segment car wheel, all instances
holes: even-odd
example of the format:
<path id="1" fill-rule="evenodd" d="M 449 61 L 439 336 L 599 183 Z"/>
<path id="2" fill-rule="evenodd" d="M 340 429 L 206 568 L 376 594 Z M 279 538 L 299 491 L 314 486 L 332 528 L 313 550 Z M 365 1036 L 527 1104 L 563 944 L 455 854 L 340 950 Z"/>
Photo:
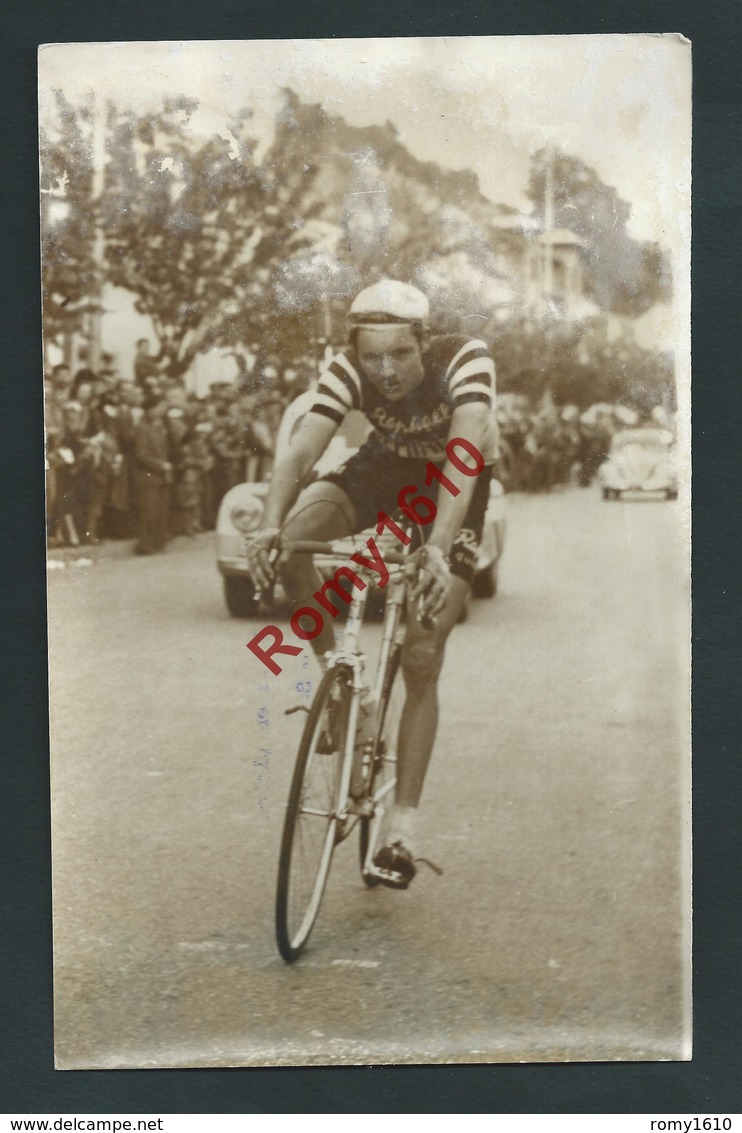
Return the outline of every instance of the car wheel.
<path id="1" fill-rule="evenodd" d="M 257 613 L 259 604 L 255 594 L 254 586 L 250 579 L 232 576 L 224 576 L 223 580 L 224 586 L 224 595 L 227 608 L 232 617 L 243 618 L 251 617 Z"/>
<path id="2" fill-rule="evenodd" d="M 678 497 L 678 493 L 677 489 L 668 488 L 670 489 L 666 489 L 665 495 L 667 500 L 676 500 Z"/>
<path id="3" fill-rule="evenodd" d="M 480 598 L 491 598 L 495 596 L 497 592 L 497 564 L 495 563 L 490 567 L 480 572 L 475 575 L 472 581 L 472 592 L 475 597 Z"/>
<path id="4" fill-rule="evenodd" d="M 602 487 L 602 496 L 603 500 L 608 501 L 614 498 L 614 494 L 613 490 L 608 487 Z"/>

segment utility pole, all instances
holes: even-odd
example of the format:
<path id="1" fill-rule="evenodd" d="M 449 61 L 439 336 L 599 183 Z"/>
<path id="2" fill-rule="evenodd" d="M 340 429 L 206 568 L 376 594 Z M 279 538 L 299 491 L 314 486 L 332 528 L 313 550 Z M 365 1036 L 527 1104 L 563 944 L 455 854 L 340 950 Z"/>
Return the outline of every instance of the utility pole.
<path id="1" fill-rule="evenodd" d="M 553 288 L 553 247 L 550 238 L 554 225 L 553 146 L 548 146 L 546 150 L 546 169 L 544 195 L 544 235 L 545 239 L 544 248 L 544 291 L 547 302 L 551 299 Z"/>
<path id="2" fill-rule="evenodd" d="M 553 407 L 552 371 L 554 359 L 554 346 L 552 337 L 553 267 L 553 247 L 552 236 L 554 225 L 554 194 L 553 173 L 554 149 L 550 144 L 546 149 L 546 163 L 544 197 L 543 272 L 545 305 L 546 309 L 546 351 L 545 366 L 546 372 L 542 400 L 542 409 L 547 410 Z"/>

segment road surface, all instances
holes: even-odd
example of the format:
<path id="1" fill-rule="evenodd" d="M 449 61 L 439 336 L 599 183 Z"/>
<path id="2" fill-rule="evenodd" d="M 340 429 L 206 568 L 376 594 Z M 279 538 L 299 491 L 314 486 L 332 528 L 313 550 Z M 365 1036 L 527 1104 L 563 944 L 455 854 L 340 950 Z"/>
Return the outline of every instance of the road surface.
<path id="1" fill-rule="evenodd" d="M 664 502 L 603 503 L 594 491 L 571 490 L 547 496 L 511 497 L 508 540 L 497 599 L 473 603 L 470 619 L 451 638 L 441 692 L 441 722 L 420 818 L 420 851 L 445 868 L 442 878 L 422 869 L 409 891 L 366 890 L 360 882 L 355 844 L 338 848 L 319 921 L 303 958 L 289 967 L 278 956 L 273 935 L 275 873 L 283 810 L 303 713 L 285 717 L 284 708 L 301 700 L 295 684 L 315 676 L 296 659 L 279 679 L 262 670 L 244 645 L 261 624 L 227 618 L 209 537 L 180 539 L 161 557 L 91 555 L 93 562 L 50 571 L 57 1064 L 61 1067 L 207 1066 L 256 1064 L 670 1059 L 688 1056 L 688 928 L 687 584 L 680 505 Z"/>

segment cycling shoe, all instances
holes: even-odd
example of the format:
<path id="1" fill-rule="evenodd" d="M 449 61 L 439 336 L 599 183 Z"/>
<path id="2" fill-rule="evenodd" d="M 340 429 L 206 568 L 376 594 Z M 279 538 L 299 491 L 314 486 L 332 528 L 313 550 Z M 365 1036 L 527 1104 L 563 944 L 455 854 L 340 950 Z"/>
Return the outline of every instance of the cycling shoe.
<path id="1" fill-rule="evenodd" d="M 382 884 L 395 889 L 406 889 L 416 874 L 416 868 L 411 852 L 405 847 L 401 841 L 397 840 L 393 844 L 382 847 L 374 857 L 373 863 L 380 875 L 378 879 Z"/>

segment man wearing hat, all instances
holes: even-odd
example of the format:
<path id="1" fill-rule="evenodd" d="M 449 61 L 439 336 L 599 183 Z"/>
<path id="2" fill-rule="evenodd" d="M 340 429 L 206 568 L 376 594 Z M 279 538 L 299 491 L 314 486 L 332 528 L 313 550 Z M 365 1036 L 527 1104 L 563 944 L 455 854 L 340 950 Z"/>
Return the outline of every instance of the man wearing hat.
<path id="1" fill-rule="evenodd" d="M 134 429 L 133 438 L 134 467 L 137 501 L 137 539 L 136 554 L 150 554 L 164 550 L 167 539 L 170 486 L 172 479 L 172 465 L 169 460 L 167 432 L 163 420 L 166 408 L 165 402 L 156 394 L 150 394 L 144 397 L 143 405 L 144 415 Z"/>
<path id="2" fill-rule="evenodd" d="M 415 873 L 415 819 L 437 726 L 437 685 L 448 635 L 458 619 L 471 581 L 489 495 L 492 463 L 496 455 L 495 388 L 494 365 L 485 342 L 459 335 L 429 336 L 427 296 L 409 284 L 385 279 L 359 293 L 349 310 L 347 347 L 330 361 L 319 380 L 314 404 L 296 430 L 287 456 L 276 465 L 266 502 L 263 529 L 249 551 L 250 567 L 255 586 L 264 590 L 274 578 L 270 550 L 281 547 L 277 563 L 286 592 L 297 607 L 307 604 L 321 583 L 309 556 L 290 556 L 293 539 L 334 540 L 376 525 L 378 512 L 395 513 L 399 491 L 406 485 L 417 484 L 424 494 L 436 499 L 437 480 L 425 487 L 427 462 L 431 462 L 460 489 L 458 493 L 438 492 L 436 519 L 424 529 L 426 545 L 409 558 L 416 580 L 412 596 L 419 620 L 410 619 L 401 660 L 407 694 L 399 734 L 396 796 L 387 843 L 374 859 L 392 888 L 406 888 Z M 306 486 L 314 467 L 348 412 L 360 409 L 374 428 L 368 439 L 343 467 Z M 446 457 L 446 445 L 451 438 L 463 438 L 482 453 L 486 465 L 478 476 L 462 476 Z M 332 626 L 327 623 L 311 644 L 321 664 L 334 645 Z"/>

